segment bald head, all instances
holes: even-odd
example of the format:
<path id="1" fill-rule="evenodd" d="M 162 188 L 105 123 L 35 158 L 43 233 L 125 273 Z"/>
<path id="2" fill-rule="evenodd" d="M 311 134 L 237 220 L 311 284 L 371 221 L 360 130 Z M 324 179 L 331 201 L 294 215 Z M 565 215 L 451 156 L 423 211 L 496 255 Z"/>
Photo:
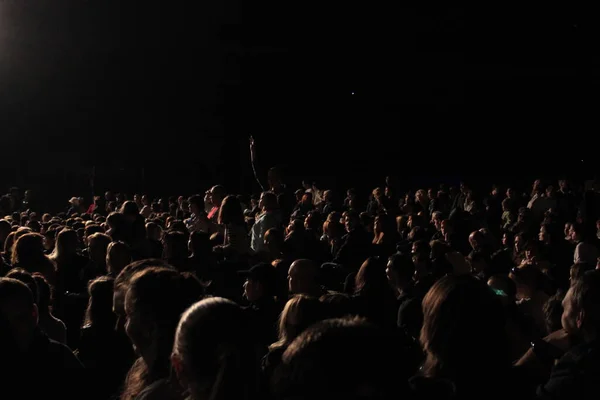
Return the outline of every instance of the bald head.
<path id="1" fill-rule="evenodd" d="M 484 239 L 484 235 L 481 231 L 477 230 L 478 231 L 473 231 L 469 236 L 469 242 L 471 245 L 473 249 L 475 249 L 479 247 L 483 244 Z"/>
<path id="2" fill-rule="evenodd" d="M 318 286 L 317 280 L 319 272 L 319 268 L 317 264 L 311 260 L 305 259 L 298 259 L 292 263 L 289 269 L 288 274 L 289 292 L 295 294 L 305 294 L 309 295 L 314 293 Z"/>
<path id="3" fill-rule="evenodd" d="M 223 185 L 215 185 L 210 189 L 211 201 L 214 206 L 219 206 L 226 195 L 226 191 Z"/>

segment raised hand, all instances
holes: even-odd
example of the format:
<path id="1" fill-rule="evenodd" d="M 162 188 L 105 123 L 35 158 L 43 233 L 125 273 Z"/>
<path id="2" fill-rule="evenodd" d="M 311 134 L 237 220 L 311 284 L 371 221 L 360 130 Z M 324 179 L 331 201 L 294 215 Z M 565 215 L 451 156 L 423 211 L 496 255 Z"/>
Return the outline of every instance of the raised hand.
<path id="1" fill-rule="evenodd" d="M 249 137 L 250 153 L 252 161 L 254 161 L 255 157 L 255 141 L 252 135 Z"/>

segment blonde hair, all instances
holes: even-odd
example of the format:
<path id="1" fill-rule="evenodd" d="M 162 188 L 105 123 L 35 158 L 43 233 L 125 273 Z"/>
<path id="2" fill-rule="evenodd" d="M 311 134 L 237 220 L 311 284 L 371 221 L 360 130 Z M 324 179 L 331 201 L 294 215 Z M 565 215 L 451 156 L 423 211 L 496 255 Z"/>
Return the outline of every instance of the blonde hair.
<path id="1" fill-rule="evenodd" d="M 309 326 L 321 319 L 321 311 L 322 305 L 318 299 L 304 295 L 294 295 L 286 304 L 280 316 L 278 325 L 279 337 L 278 341 L 269 346 L 269 350 L 273 350 L 278 348 L 285 347 L 290 344 L 293 340 Z"/>

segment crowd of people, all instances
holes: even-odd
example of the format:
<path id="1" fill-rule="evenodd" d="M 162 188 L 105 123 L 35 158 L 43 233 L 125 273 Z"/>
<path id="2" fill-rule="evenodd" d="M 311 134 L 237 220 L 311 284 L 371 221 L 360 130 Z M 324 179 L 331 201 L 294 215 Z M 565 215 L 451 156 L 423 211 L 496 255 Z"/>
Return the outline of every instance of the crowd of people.
<path id="1" fill-rule="evenodd" d="M 597 336 L 600 325 L 600 271 L 596 270 L 598 255 L 597 192 L 571 190 L 567 181 L 547 182 L 536 180 L 529 194 L 494 186 L 488 195 L 480 198 L 464 183 L 458 188 L 442 186 L 401 195 L 391 177 L 366 198 L 349 189 L 343 199 L 331 189 L 322 191 L 307 181 L 295 192 L 283 183 L 281 172 L 272 168 L 260 197 L 231 195 L 223 185 L 214 185 L 202 195 L 153 200 L 144 195 L 127 196 L 108 192 L 86 207 L 82 199 L 74 196 L 67 211 L 53 215 L 35 210 L 14 191 L 7 197 L 0 222 L 0 356 L 3 398 L 180 399 L 467 399 L 471 398 L 590 399 L 598 396 L 600 364 Z"/>

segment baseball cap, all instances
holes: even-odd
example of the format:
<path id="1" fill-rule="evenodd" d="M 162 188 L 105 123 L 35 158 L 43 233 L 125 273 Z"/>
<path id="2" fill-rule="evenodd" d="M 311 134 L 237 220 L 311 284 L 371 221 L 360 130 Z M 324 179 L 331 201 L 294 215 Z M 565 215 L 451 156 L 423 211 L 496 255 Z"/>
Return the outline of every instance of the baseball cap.
<path id="1" fill-rule="evenodd" d="M 276 271 L 274 267 L 267 263 L 259 263 L 250 268 L 249 270 L 239 271 L 240 275 L 250 279 L 256 280 L 268 285 L 269 287 L 273 288 L 275 285 L 277 277 Z"/>

